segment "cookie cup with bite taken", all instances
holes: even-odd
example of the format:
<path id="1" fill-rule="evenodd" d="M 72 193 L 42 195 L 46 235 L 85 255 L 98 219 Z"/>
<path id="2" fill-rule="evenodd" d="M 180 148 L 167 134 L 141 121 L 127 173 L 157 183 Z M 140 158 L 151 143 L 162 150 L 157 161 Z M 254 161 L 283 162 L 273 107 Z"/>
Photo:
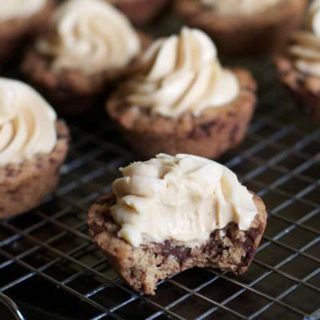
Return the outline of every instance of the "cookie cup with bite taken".
<path id="1" fill-rule="evenodd" d="M 179 272 L 195 267 L 213 267 L 239 275 L 247 271 L 256 251 L 266 226 L 267 214 L 264 204 L 259 197 L 249 192 L 238 180 L 235 174 L 225 167 L 213 161 L 191 155 L 181 154 L 173 156 L 161 154 L 145 162 L 137 162 L 121 169 L 122 177 L 114 181 L 111 193 L 96 200 L 89 210 L 88 221 L 90 232 L 95 242 L 103 251 L 122 277 L 134 290 L 146 294 L 155 294 L 157 282 Z"/>

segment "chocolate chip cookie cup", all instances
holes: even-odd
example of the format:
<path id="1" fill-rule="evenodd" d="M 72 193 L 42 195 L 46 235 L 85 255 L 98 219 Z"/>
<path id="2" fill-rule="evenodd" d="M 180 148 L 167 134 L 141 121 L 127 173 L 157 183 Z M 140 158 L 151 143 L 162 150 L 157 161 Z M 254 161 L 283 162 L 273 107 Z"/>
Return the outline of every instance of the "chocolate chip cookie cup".
<path id="1" fill-rule="evenodd" d="M 225 0 L 221 1 L 209 0 L 175 0 L 176 11 L 182 18 L 186 24 L 196 28 L 200 28 L 212 36 L 220 51 L 229 54 L 259 54 L 274 53 L 280 51 L 283 47 L 291 34 L 299 27 L 303 19 L 305 9 L 307 5 L 308 0 L 253 0 L 249 1 L 239 0 Z"/>
<path id="2" fill-rule="evenodd" d="M 147 0 L 108 0 L 112 3 L 118 8 L 131 20 L 133 24 L 140 26 L 152 22 L 156 18 L 162 13 L 169 3 L 169 0 L 151 0 L 153 1 Z"/>
<path id="3" fill-rule="evenodd" d="M 296 99 L 298 103 L 313 121 L 320 122 L 320 27 L 320 1 L 313 1 L 310 6 L 307 13 L 305 24 L 302 30 L 296 32 L 291 38 L 283 53 L 275 58 L 275 64 L 281 81 Z"/>
<path id="4" fill-rule="evenodd" d="M 2 110 L 0 118 L 0 218 L 6 218 L 26 212 L 38 206 L 43 201 L 44 197 L 54 191 L 59 181 L 59 171 L 64 161 L 68 151 L 69 137 L 69 130 L 63 121 L 57 120 L 55 113 L 47 103 L 30 87 L 20 82 L 3 78 L 0 78 L 0 87 L 1 97 L 0 102 Z"/>
<path id="5" fill-rule="evenodd" d="M 146 157 L 151 157 L 162 152 L 170 154 L 182 153 L 189 153 L 210 158 L 216 158 L 236 146 L 244 139 L 253 114 L 256 102 L 256 84 L 249 72 L 243 69 L 223 69 L 219 62 L 216 49 L 210 38 L 201 31 L 184 28 L 179 35 L 156 41 L 145 54 L 137 71 L 127 80 L 120 84 L 118 90 L 111 96 L 106 105 L 107 113 L 116 123 L 136 152 Z"/>
<path id="6" fill-rule="evenodd" d="M 34 45 L 27 53 L 22 65 L 22 71 L 33 85 L 51 102 L 60 114 L 71 116 L 83 115 L 96 108 L 100 103 L 101 107 L 106 95 L 111 91 L 115 83 L 129 71 L 135 63 L 145 44 L 146 36 L 138 34 L 124 15 L 111 5 L 102 0 L 70 0 L 60 5 L 50 23 L 49 30 L 38 39 Z"/>
<path id="7" fill-rule="evenodd" d="M 52 0 L 12 0 L 6 1 L 6 5 L 0 5 L 0 64 L 3 65 L 11 62 L 19 58 L 24 46 L 37 34 L 43 31 L 43 30 L 46 25 L 49 18 L 52 14 L 56 3 Z"/>
<path id="8" fill-rule="evenodd" d="M 259 197 L 249 192 L 238 180 L 235 174 L 225 167 L 213 161 L 189 155 L 181 155 L 171 156 L 162 154 L 146 162 L 136 162 L 121 170 L 123 177 L 114 181 L 112 192 L 98 199 L 89 209 L 88 222 L 90 232 L 95 242 L 104 252 L 121 276 L 134 290 L 146 294 L 155 294 L 156 284 L 161 279 L 193 267 L 212 267 L 238 274 L 246 272 L 253 258 L 266 226 L 267 214 L 264 204 Z"/>

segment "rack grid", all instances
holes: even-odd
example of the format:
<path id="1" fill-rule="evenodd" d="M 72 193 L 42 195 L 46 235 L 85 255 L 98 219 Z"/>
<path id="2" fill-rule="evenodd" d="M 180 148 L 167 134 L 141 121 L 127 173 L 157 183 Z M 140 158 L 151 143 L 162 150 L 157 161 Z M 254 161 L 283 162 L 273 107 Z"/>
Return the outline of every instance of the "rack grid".
<path id="1" fill-rule="evenodd" d="M 94 246 L 87 230 L 86 217 L 89 205 L 96 197 L 111 190 L 111 183 L 118 175 L 118 168 L 138 159 L 130 150 L 113 125 L 101 114 L 95 119 L 69 122 L 73 139 L 69 156 L 62 171 L 61 182 L 57 192 L 46 200 L 42 206 L 24 215 L 0 222 L 0 292 L 11 298 L 17 305 L 22 314 L 16 314 L 16 319 L 78 319 L 159 319 L 229 320 L 234 319 L 320 319 L 320 208 L 319 203 L 320 189 L 320 128 L 301 116 L 290 97 L 277 82 L 271 65 L 268 61 L 248 62 L 244 60 L 239 62 L 250 66 L 259 82 L 259 103 L 249 134 L 240 147 L 224 156 L 220 161 L 238 174 L 242 182 L 264 199 L 269 213 L 268 226 L 256 256 L 248 272 L 240 277 L 208 268 L 188 270 L 159 283 L 157 293 L 154 297 L 143 296 L 130 290 L 110 267 L 102 252 Z M 13 310 L 18 308 L 9 301 Z"/>

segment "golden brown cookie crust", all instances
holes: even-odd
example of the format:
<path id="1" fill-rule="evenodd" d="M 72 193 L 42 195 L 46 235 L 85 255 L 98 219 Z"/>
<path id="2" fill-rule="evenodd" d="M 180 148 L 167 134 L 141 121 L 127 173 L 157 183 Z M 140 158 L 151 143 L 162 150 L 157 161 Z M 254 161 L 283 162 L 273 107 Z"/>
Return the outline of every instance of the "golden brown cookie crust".
<path id="1" fill-rule="evenodd" d="M 320 78 L 310 75 L 301 72 L 295 68 L 293 61 L 288 55 L 282 54 L 275 58 L 275 63 L 278 73 L 278 75 L 281 81 L 285 86 L 293 95 L 296 99 L 298 103 L 310 117 L 314 122 L 320 122 Z"/>
<path id="2" fill-rule="evenodd" d="M 112 0 L 111 2 L 115 4 L 134 24 L 140 26 L 149 23 L 153 20 L 160 14 L 161 14 L 168 4 L 170 0 Z"/>
<path id="3" fill-rule="evenodd" d="M 21 55 L 21 50 L 28 40 L 44 30 L 48 20 L 52 13 L 55 7 L 55 3 L 54 0 L 47 0 L 45 7 L 30 17 L 22 18 L 17 18 L 9 20 L 4 22 L 0 22 L 0 63 L 4 63 L 8 60 L 12 60 L 19 55 Z"/>
<path id="4" fill-rule="evenodd" d="M 256 84 L 250 73 L 242 69 L 235 69 L 233 70 L 239 81 L 241 88 L 239 96 L 232 102 L 223 107 L 206 109 L 200 116 L 196 117 L 188 113 L 176 119 L 168 118 L 158 115 L 152 115 L 145 109 L 134 106 L 127 105 L 124 101 L 124 94 L 121 89 L 111 97 L 106 106 L 108 114 L 116 123 L 122 131 L 124 135 L 136 151 L 147 158 L 153 157 L 157 154 L 162 152 L 170 154 L 188 153 L 209 158 L 217 158 L 226 151 L 238 145 L 244 138 L 251 120 L 254 111 L 256 100 Z"/>
<path id="5" fill-rule="evenodd" d="M 104 252 L 124 280 L 136 291 L 151 295 L 155 294 L 156 284 L 159 280 L 164 279 L 169 276 L 193 267 L 212 267 L 230 271 L 236 274 L 240 274 L 247 271 L 262 237 L 266 226 L 267 214 L 265 206 L 262 200 L 258 197 L 254 195 L 254 201 L 257 208 L 257 214 L 248 231 L 241 231 L 235 223 L 228 224 L 224 230 L 215 230 L 211 235 L 210 239 L 203 245 L 192 249 L 168 240 L 163 243 L 151 243 L 134 247 L 124 240 L 118 237 L 119 226 L 114 221 L 110 213 L 110 207 L 114 204 L 116 200 L 114 195 L 110 194 L 100 198 L 93 204 L 89 210 L 88 219 L 89 230 L 95 242 Z"/>
<path id="6" fill-rule="evenodd" d="M 53 151 L 47 155 L 36 155 L 32 161 L 26 161 L 21 164 L 10 164 L 4 167 L 0 167 L 0 218 L 6 218 L 26 212 L 31 209 L 38 206 L 42 202 L 44 197 L 55 189 L 58 183 L 59 177 L 59 170 L 64 162 L 68 151 L 69 133 L 67 126 L 62 121 L 58 121 L 56 125 L 57 129 L 58 141 Z"/>
<path id="7" fill-rule="evenodd" d="M 41 54 L 32 47 L 26 54 L 21 67 L 22 71 L 35 88 L 43 95 L 47 98 L 59 113 L 66 116 L 73 116 L 85 114 L 93 109 L 99 102 L 103 103 L 103 99 L 112 89 L 115 83 L 130 72 L 140 58 L 140 56 L 132 60 L 130 64 L 121 70 L 109 71 L 91 75 L 87 75 L 78 70 L 72 69 L 57 71 L 52 70 L 50 58 Z M 139 33 L 142 44 L 142 52 L 150 45 L 150 38 L 143 33 Z"/>
<path id="8" fill-rule="evenodd" d="M 235 15 L 221 15 L 216 13 L 212 10 L 207 8 L 197 0 L 176 0 L 175 4 L 176 10 L 186 23 L 191 26 L 202 29 L 212 36 L 217 45 L 218 49 L 228 54 L 257 54 L 274 53 L 280 51 L 293 31 L 299 27 L 303 19 L 304 13 L 308 3 L 308 0 L 286 0 L 269 9 L 264 12 L 250 15 L 240 15 L 236 12 Z"/>

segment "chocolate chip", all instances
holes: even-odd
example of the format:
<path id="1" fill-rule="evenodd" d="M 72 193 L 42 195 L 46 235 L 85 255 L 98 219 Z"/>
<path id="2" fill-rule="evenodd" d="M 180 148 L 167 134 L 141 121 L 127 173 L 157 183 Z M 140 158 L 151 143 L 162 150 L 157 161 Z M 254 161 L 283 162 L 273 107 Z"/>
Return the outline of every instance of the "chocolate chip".
<path id="1" fill-rule="evenodd" d="M 166 260 L 169 256 L 174 256 L 175 258 L 181 262 L 182 262 L 188 258 L 191 254 L 191 248 L 183 246 L 178 246 L 174 245 L 171 241 L 167 240 L 162 244 L 160 244 L 161 250 L 162 248 L 162 253 Z"/>
<path id="2" fill-rule="evenodd" d="M 239 125 L 236 124 L 232 129 L 230 133 L 230 141 L 232 144 L 236 143 L 238 135 L 239 129 L 240 129 Z"/>
<path id="3" fill-rule="evenodd" d="M 98 224 L 94 222 L 90 224 L 89 227 L 91 231 L 92 231 L 94 236 L 96 236 L 104 231 L 104 226 L 100 225 L 98 225 Z"/>
<path id="4" fill-rule="evenodd" d="M 214 120 L 209 122 L 208 122 L 200 125 L 201 129 L 208 135 L 209 135 L 211 130 L 215 125 L 216 127 L 217 122 Z"/>

